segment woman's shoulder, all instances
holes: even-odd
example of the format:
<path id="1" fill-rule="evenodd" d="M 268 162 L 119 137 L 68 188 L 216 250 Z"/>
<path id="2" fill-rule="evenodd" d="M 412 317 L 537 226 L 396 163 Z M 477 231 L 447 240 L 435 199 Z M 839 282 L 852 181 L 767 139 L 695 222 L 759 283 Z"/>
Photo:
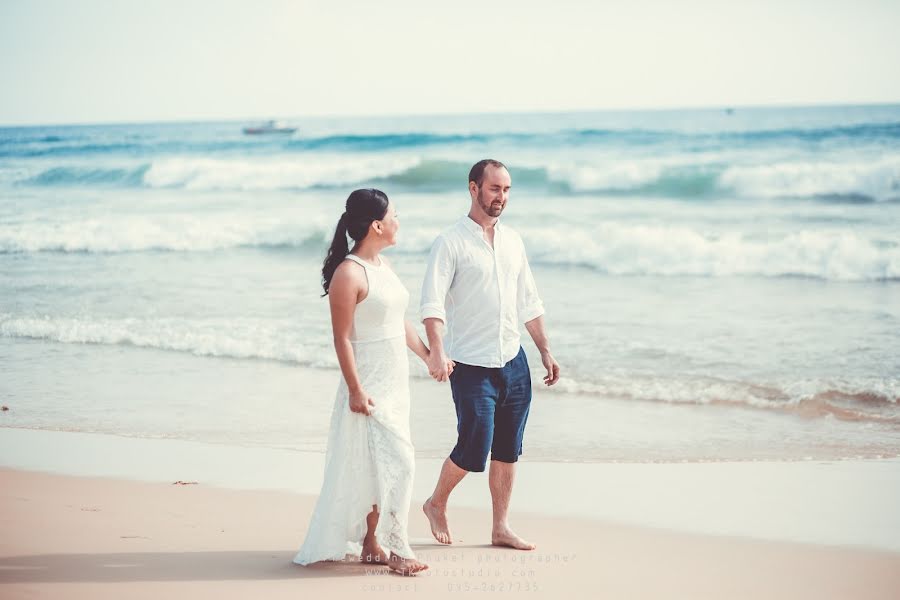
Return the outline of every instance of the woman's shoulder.
<path id="1" fill-rule="evenodd" d="M 345 259 L 336 267 L 332 280 L 332 284 L 344 285 L 353 283 L 357 283 L 365 281 L 365 268 L 351 259 Z"/>

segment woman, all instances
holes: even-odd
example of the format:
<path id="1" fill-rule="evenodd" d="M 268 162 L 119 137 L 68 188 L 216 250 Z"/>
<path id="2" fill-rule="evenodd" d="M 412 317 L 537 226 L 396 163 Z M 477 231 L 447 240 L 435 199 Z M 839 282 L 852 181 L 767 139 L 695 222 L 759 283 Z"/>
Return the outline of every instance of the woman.
<path id="1" fill-rule="evenodd" d="M 404 316 L 410 294 L 379 252 L 395 243 L 399 225 L 396 210 L 382 191 L 363 188 L 350 193 L 322 269 L 324 293 L 329 296 L 335 347 L 342 374 L 332 414 L 326 455 L 324 483 L 311 520 L 307 536 L 293 562 L 304 565 L 323 560 L 343 560 L 347 554 L 360 554 L 362 560 L 383 564 L 402 574 L 412 575 L 428 567 L 416 559 L 407 541 L 407 524 L 414 468 L 414 452 L 409 431 L 409 393 L 407 347 L 425 362 L 429 352 L 412 325 Z M 350 254 L 346 235 L 356 241 Z"/>

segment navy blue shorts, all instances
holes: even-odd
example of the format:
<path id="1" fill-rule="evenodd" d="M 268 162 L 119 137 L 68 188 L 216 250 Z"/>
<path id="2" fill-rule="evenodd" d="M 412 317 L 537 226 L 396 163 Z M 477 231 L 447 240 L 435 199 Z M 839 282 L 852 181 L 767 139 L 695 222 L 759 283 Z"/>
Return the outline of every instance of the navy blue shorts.
<path id="1" fill-rule="evenodd" d="M 489 451 L 492 460 L 515 463 L 522 452 L 522 440 L 532 398 L 531 375 L 524 350 L 521 346 L 518 355 L 502 367 L 492 368 L 457 363 L 450 377 L 451 388 L 457 415 L 458 441 L 450 455 L 451 461 L 464 470 L 475 472 L 484 472 Z"/>

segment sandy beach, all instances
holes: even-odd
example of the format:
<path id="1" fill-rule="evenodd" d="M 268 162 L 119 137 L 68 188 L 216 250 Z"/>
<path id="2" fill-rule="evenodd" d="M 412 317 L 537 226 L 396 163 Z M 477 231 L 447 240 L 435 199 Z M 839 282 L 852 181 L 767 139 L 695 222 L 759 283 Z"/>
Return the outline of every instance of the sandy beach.
<path id="1" fill-rule="evenodd" d="M 469 593 L 522 594 L 528 597 L 579 597 L 654 598 L 896 598 L 900 590 L 900 553 L 873 549 L 755 540 L 730 536 L 698 535 L 582 518 L 516 513 L 514 524 L 538 543 L 537 551 L 526 553 L 489 546 L 489 512 L 459 507 L 451 514 L 456 543 L 449 548 L 432 542 L 424 518 L 411 517 L 410 534 L 415 552 L 432 566 L 426 574 L 410 579 L 351 561 L 302 567 L 290 562 L 303 536 L 315 496 L 269 490 L 234 490 L 198 483 L 161 483 L 60 475 L 3 468 L 0 472 L 0 595 L 4 598 L 241 598 L 251 594 L 268 598 L 381 596 L 458 597 Z"/>

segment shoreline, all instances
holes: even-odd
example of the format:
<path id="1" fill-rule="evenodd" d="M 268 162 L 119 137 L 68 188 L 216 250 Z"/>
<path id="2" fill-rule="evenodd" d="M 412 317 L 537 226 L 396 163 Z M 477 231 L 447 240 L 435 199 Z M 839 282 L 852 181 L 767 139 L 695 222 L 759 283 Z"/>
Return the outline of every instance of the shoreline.
<path id="1" fill-rule="evenodd" d="M 533 597 L 598 596 L 641 598 L 675 597 L 710 598 L 895 598 L 900 590 L 900 552 L 745 539 L 736 537 L 690 534 L 573 517 L 546 517 L 514 512 L 513 526 L 538 543 L 538 549 L 528 553 L 489 546 L 490 513 L 483 509 L 453 508 L 450 516 L 456 544 L 444 547 L 431 540 L 424 518 L 410 518 L 410 540 L 417 555 L 431 565 L 426 574 L 407 579 L 351 561 L 300 567 L 290 561 L 302 541 L 315 496 L 276 491 L 223 489 L 204 484 L 180 485 L 49 474 L 0 468 L 0 593 L 5 598 L 135 598 L 190 597 L 228 599 L 259 593 L 273 599 L 322 594 L 335 598 L 357 597 L 361 593 L 454 597 L 473 592 L 526 594 Z"/>
<path id="2" fill-rule="evenodd" d="M 706 535 L 727 535 L 757 539 L 900 551 L 900 516 L 894 508 L 900 503 L 900 459 L 844 461 L 673 463 L 534 463 L 522 457 L 511 508 L 512 515 L 529 514 L 541 517 L 586 519 Z M 103 434 L 0 428 L 0 468 L 83 477 L 97 477 L 146 482 L 198 481 L 200 485 L 234 490 L 269 491 L 315 496 L 319 493 L 324 465 L 324 453 L 233 446 L 168 439 L 132 438 Z M 491 506 L 486 474 L 471 474 L 458 486 L 451 501 L 460 508 L 482 509 Z M 418 458 L 412 501 L 419 504 L 429 496 L 443 460 Z"/>
<path id="3" fill-rule="evenodd" d="M 339 370 L 310 368 L 270 361 L 202 356 L 150 348 L 109 345 L 82 345 L 0 337 L 0 363 L 8 364 L 10 377 L 0 384 L 10 410 L 1 414 L 0 425 L 124 435 L 149 438 L 176 438 L 218 443 L 324 452 Z M 524 450 L 527 459 L 545 462 L 702 462 L 709 458 L 739 462 L 745 460 L 852 460 L 897 457 L 900 450 L 900 428 L 884 424 L 841 420 L 832 416 L 810 416 L 749 406 L 713 405 L 674 402 L 635 401 L 565 392 L 563 381 L 551 390 L 536 384 Z M 443 459 L 456 442 L 455 412 L 448 384 L 411 377 L 410 427 L 417 456 Z M 43 375 L 48 368 L 54 373 L 50 381 Z"/>

